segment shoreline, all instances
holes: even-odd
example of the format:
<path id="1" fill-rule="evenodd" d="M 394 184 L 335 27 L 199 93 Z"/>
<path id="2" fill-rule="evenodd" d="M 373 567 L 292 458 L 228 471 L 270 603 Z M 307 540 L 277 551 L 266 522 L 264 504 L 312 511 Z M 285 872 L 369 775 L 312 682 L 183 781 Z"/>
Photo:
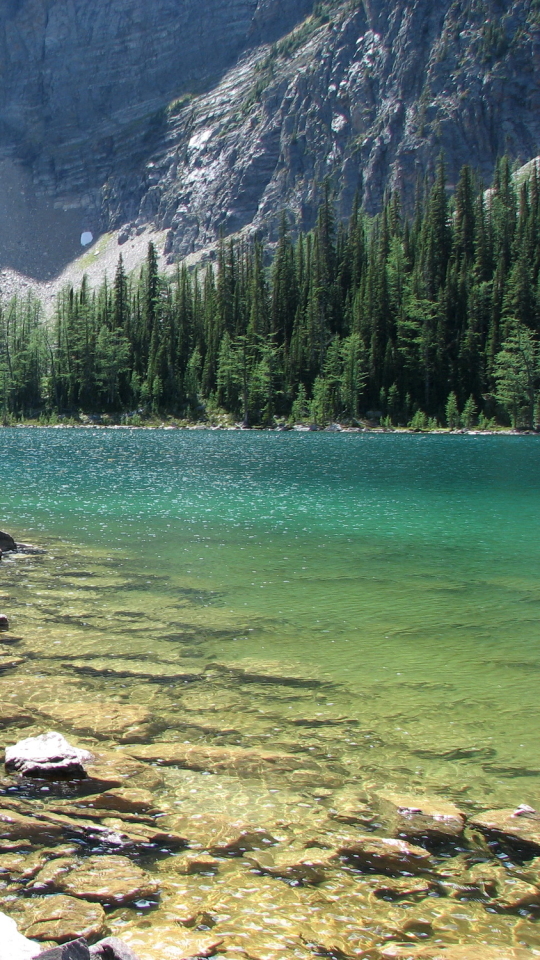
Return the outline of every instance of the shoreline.
<path id="1" fill-rule="evenodd" d="M 323 427 L 315 424 L 278 424 L 274 427 L 246 426 L 238 424 L 192 421 L 170 421 L 147 423 L 97 423 L 79 422 L 51 423 L 47 424 L 29 421 L 10 424 L 0 424 L 0 430 L 9 429 L 31 429 L 114 430 L 199 431 L 208 431 L 266 433 L 323 433 L 425 435 L 458 436 L 540 436 L 540 429 L 501 427 L 489 429 L 477 428 L 467 428 L 451 429 L 442 427 L 434 429 L 416 429 L 409 427 L 390 427 L 371 424 L 352 426 L 348 424 L 333 423 Z"/>

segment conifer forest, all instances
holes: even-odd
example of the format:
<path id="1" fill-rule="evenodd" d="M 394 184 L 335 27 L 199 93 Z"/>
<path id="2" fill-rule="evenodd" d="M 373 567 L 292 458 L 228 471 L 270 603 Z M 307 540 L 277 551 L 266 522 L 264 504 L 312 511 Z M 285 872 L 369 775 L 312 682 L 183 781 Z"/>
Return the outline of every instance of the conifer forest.
<path id="1" fill-rule="evenodd" d="M 498 163 L 492 187 L 487 192 L 467 166 L 450 194 L 442 161 L 431 184 L 420 190 L 413 215 L 405 216 L 397 193 L 388 197 L 381 213 L 372 219 L 356 204 L 348 223 L 339 222 L 327 184 L 313 231 L 293 237 L 284 212 L 278 239 L 271 249 L 258 240 L 221 240 L 216 263 L 193 271 L 181 264 L 171 278 L 159 275 L 155 248 L 150 244 L 144 267 L 137 276 L 127 276 L 120 256 L 114 282 L 91 291 L 84 279 L 79 289 L 66 289 L 60 294 L 53 318 L 45 320 L 42 305 L 33 296 L 2 303 L 0 318 L 0 411 L 5 425 L 29 417 L 52 423 L 57 417 L 111 412 L 134 424 L 149 414 L 202 420 L 219 411 L 248 426 L 272 426 L 277 420 L 324 425 L 335 421 L 353 423 L 362 417 L 380 418 L 384 425 L 417 428 L 491 426 L 535 427 L 539 417 L 540 355 L 540 176 L 535 164 L 528 178 L 516 179 L 507 158 Z"/>

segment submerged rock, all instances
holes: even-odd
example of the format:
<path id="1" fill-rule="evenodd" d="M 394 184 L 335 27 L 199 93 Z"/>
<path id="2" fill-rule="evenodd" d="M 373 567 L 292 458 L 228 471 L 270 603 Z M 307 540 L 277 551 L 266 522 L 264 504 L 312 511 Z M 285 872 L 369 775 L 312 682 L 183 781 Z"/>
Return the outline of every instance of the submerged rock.
<path id="1" fill-rule="evenodd" d="M 315 762 L 297 755 L 236 747 L 220 747 L 203 744 L 188 744 L 177 742 L 158 742 L 153 744 L 130 748 L 129 754 L 139 760 L 160 763 L 164 765 L 173 765 L 197 771 L 205 771 L 215 773 L 235 773 L 240 776 L 261 777 L 272 771 L 279 773 L 292 773 L 303 770 L 316 772 L 318 768 Z"/>
<path id="2" fill-rule="evenodd" d="M 52 704 L 41 708 L 40 712 L 79 733 L 90 735 L 100 739 L 113 739 L 127 743 L 146 742 L 160 729 L 160 725 L 155 722 L 150 711 L 141 706 L 121 703 L 93 701 L 62 704 Z"/>
<path id="3" fill-rule="evenodd" d="M 32 960 L 41 953 L 41 948 L 39 944 L 27 938 L 20 933 L 14 920 L 0 912 L 0 960 Z"/>
<path id="4" fill-rule="evenodd" d="M 61 734 L 51 731 L 39 736 L 19 741 L 16 745 L 6 748 L 5 757 L 5 766 L 8 771 L 15 771 L 25 776 L 40 778 L 49 778 L 54 777 L 79 779 L 86 776 L 85 766 L 93 760 L 93 755 L 87 751 L 72 746 Z"/>
<path id="5" fill-rule="evenodd" d="M 490 810 L 482 813 L 470 819 L 469 825 L 478 829 L 489 838 L 510 841 L 516 841 L 526 845 L 537 851 L 540 851 L 540 813 L 528 806 L 522 805 L 513 810 L 508 809 Z"/>
<path id="6" fill-rule="evenodd" d="M 409 794 L 401 794 L 388 791 L 382 791 L 375 794 L 383 813 L 389 817 L 394 833 L 399 836 L 410 837 L 424 837 L 438 839 L 458 838 L 462 835 L 466 819 L 464 814 L 452 803 L 441 798 Z"/>
<path id="7" fill-rule="evenodd" d="M 190 846 L 195 846 L 205 850 L 214 856 L 241 856 L 246 852 L 274 844 L 278 842 L 266 828 L 248 822 L 237 820 L 230 820 L 225 815 L 202 814 L 194 816 L 170 818 L 170 824 L 174 831 L 185 836 Z"/>
<path id="8" fill-rule="evenodd" d="M 380 956 L 384 960 L 531 960 L 531 953 L 527 949 L 486 945 L 475 942 L 470 944 L 445 946 L 437 944 L 418 947 L 412 945 L 392 944 L 382 949 Z"/>
<path id="9" fill-rule="evenodd" d="M 120 905 L 129 903 L 141 899 L 154 899 L 158 892 L 158 884 L 143 870 L 124 856 L 114 855 L 96 855 L 83 859 L 67 859 L 54 861 L 38 874 L 35 882 L 43 887 L 48 887 L 74 897 L 97 903 Z"/>
<path id="10" fill-rule="evenodd" d="M 363 868 L 372 869 L 376 872 L 383 872 L 398 873 L 404 870 L 414 872 L 429 868 L 433 862 L 431 855 L 423 848 L 398 839 L 383 838 L 367 835 L 360 835 L 353 838 L 347 838 L 338 848 L 340 855 L 351 858 Z"/>
<path id="11" fill-rule="evenodd" d="M 25 934 L 37 940 L 46 941 L 52 940 L 62 944 L 79 938 L 94 939 L 104 934 L 106 925 L 105 912 L 99 903 L 89 903 L 73 897 L 59 894 L 29 901 L 29 907 L 24 916 L 24 926 Z"/>
<path id="12" fill-rule="evenodd" d="M 338 864 L 338 858 L 333 852 L 325 853 L 321 852 L 321 856 L 309 856 L 305 851 L 288 851 L 274 855 L 270 852 L 252 853 L 246 857 L 247 861 L 262 873 L 288 881 L 305 884 L 318 884 L 327 879 L 328 872 Z"/>
<path id="13" fill-rule="evenodd" d="M 2 614 L 0 614 L 0 629 L 1 631 L 5 631 L 9 630 L 9 621 L 6 615 Z"/>
<path id="14" fill-rule="evenodd" d="M 470 890 L 477 889 L 480 895 L 490 900 L 502 909 L 517 910 L 540 902 L 540 890 L 532 884 L 527 882 L 496 863 L 480 863 L 472 867 L 464 876 L 464 881 Z"/>

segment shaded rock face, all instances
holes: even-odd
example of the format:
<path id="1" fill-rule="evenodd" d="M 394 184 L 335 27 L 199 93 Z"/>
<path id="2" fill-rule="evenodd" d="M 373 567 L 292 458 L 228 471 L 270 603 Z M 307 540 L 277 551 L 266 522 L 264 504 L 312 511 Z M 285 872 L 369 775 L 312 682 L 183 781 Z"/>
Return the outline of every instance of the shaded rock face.
<path id="1" fill-rule="evenodd" d="M 0 205 L 0 230 L 15 222 L 21 235 L 12 240 L 6 230 L 5 264 L 20 269 L 32 255 L 32 230 L 36 244 L 45 239 L 47 227 L 54 228 L 61 246 L 57 256 L 66 259 L 76 254 L 82 230 L 96 230 L 99 217 L 99 190 L 113 172 L 129 178 L 163 127 L 163 108 L 180 93 L 213 83 L 245 48 L 272 39 L 310 9 L 311 0 L 233 0 L 225 5 L 216 0 L 155 0 L 151 3 L 138 0 L 16 0 L 3 4 L 0 11 L 0 65 L 3 86 L 0 95 L 0 177 L 8 188 Z M 42 268 L 52 273 L 62 264 L 53 259 Z M 49 203 L 58 194 L 64 201 L 59 210 Z"/>
<path id="2" fill-rule="evenodd" d="M 462 163 L 469 162 L 489 181 L 496 158 L 506 152 L 524 162 L 540 153 L 540 15 L 530 0 L 491 0 L 475 5 L 454 4 L 451 0 L 375 0 L 354 6 L 337 0 L 329 5 L 329 23 L 309 17 L 313 0 L 235 0 L 225 5 L 215 0 L 156 0 L 151 4 L 138 0 L 20 0 L 2 5 L 0 12 L 0 61 L 3 81 L 0 97 L 0 235 L 3 263 L 39 277 L 51 276 L 80 251 L 80 233 L 122 227 L 121 240 L 147 222 L 169 231 L 165 252 L 172 260 L 213 244 L 221 231 L 231 234 L 247 226 L 274 235 L 282 208 L 287 208 L 298 227 L 311 228 L 325 177 L 332 181 L 342 216 L 348 215 L 356 192 L 371 212 L 378 209 L 387 186 L 401 188 L 410 206 L 418 180 L 444 150 L 451 182 L 455 182 Z"/>

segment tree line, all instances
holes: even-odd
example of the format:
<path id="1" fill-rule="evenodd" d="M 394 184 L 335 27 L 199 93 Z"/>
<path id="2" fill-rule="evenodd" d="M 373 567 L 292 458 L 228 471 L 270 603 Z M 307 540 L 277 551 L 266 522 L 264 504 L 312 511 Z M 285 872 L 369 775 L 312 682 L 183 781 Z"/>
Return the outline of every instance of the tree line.
<path id="1" fill-rule="evenodd" d="M 32 296 L 0 305 L 0 405 L 5 423 L 12 418 L 110 412 L 136 418 L 148 413 L 197 419 L 222 411 L 250 426 L 271 426 L 277 418 L 325 424 L 332 421 L 351 422 L 368 415 L 382 418 L 382 423 L 417 427 L 489 425 L 495 421 L 531 428 L 539 418 L 540 354 L 540 177 L 536 165 L 520 183 L 506 158 L 497 164 L 492 187 L 486 191 L 466 166 L 451 196 L 447 186 L 444 163 L 440 161 L 433 183 L 420 190 L 413 217 L 404 216 L 397 192 L 388 197 L 379 216 L 369 217 L 356 203 L 348 223 L 338 222 L 328 184 L 312 231 L 293 240 L 284 214 L 277 242 L 271 249 L 259 240 L 221 240 L 216 264 L 192 271 L 182 264 L 172 277 L 160 276 L 155 248 L 150 243 L 146 260 L 137 276 L 127 276 L 120 256 L 114 281 L 91 291 L 86 280 L 61 292 L 52 321 L 44 322 L 42 305 Z"/>

